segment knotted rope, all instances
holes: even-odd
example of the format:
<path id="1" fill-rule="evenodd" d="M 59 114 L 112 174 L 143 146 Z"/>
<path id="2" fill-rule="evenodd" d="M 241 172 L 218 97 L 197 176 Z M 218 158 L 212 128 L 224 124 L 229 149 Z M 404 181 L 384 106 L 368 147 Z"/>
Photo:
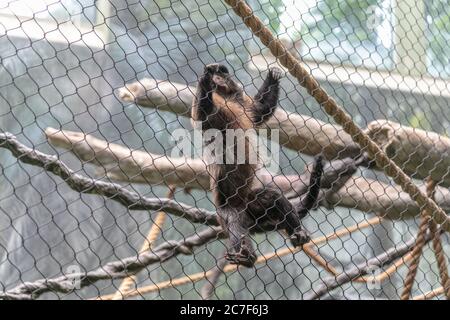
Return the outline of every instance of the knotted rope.
<path id="1" fill-rule="evenodd" d="M 243 21 L 246 25 L 261 41 L 290 73 L 298 80 L 300 85 L 306 88 L 307 92 L 322 106 L 328 115 L 332 116 L 335 121 L 343 127 L 344 131 L 350 135 L 355 142 L 375 160 L 377 165 L 409 194 L 411 198 L 417 202 L 419 206 L 424 208 L 427 216 L 432 217 L 436 223 L 440 224 L 443 229 L 450 232 L 450 219 L 447 215 L 436 203 L 420 190 L 404 172 L 385 154 L 380 147 L 355 124 L 351 118 L 336 101 L 327 94 L 327 93 L 300 63 L 284 46 L 281 41 L 275 38 L 267 27 L 265 27 L 261 20 L 253 14 L 251 9 L 244 0 L 224 0 Z"/>

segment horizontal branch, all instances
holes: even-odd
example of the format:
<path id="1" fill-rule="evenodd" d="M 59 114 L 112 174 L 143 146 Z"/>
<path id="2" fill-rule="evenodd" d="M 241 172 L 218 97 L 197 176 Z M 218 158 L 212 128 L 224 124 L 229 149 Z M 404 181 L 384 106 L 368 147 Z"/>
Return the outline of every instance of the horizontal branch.
<path id="1" fill-rule="evenodd" d="M 108 198 L 118 202 L 125 206 L 131 210 L 151 210 L 162 211 L 180 217 L 184 218 L 194 223 L 199 223 L 216 226 L 219 225 L 216 215 L 211 212 L 184 204 L 171 199 L 159 198 L 151 198 L 143 197 L 136 193 L 128 190 L 118 184 L 101 181 L 89 178 L 75 173 L 54 156 L 45 154 L 36 150 L 30 148 L 21 143 L 11 134 L 4 133 L 0 135 L 0 148 L 6 148 L 20 161 L 24 163 L 40 167 L 62 178 L 67 185 L 77 192 L 89 194 L 97 194 Z"/>
<path id="2" fill-rule="evenodd" d="M 138 256 L 130 257 L 117 261 L 110 262 L 93 271 L 85 273 L 73 273 L 56 278 L 50 279 L 41 279 L 34 282 L 26 282 L 11 290 L 4 292 L 0 292 L 0 299 L 11 300 L 18 300 L 35 299 L 46 292 L 63 293 L 69 293 L 81 288 L 92 285 L 98 281 L 103 280 L 121 279 L 137 273 L 150 265 L 166 261 L 180 254 L 188 255 L 193 254 L 194 249 L 216 239 L 220 238 L 224 236 L 219 227 L 211 227 L 179 241 L 168 241 L 160 245 L 154 249 L 143 253 Z"/>
<path id="3" fill-rule="evenodd" d="M 313 293 L 306 296 L 304 300 L 313 300 L 321 298 L 326 294 L 337 288 L 362 276 L 366 275 L 375 268 L 380 268 L 391 263 L 397 259 L 401 258 L 413 249 L 416 242 L 416 238 L 411 238 L 406 242 L 396 247 L 393 247 L 382 253 L 372 258 L 367 261 L 343 271 L 342 273 L 335 277 L 331 277 L 324 279 L 322 284 L 317 288 L 313 289 Z M 425 241 L 427 243 L 433 238 L 428 234 Z"/>
<path id="4" fill-rule="evenodd" d="M 446 187 L 450 187 L 450 139 L 434 132 L 403 126 L 398 123 L 386 120 L 377 120 L 370 123 L 365 131 L 373 139 L 377 142 L 391 159 L 401 166 L 404 172 L 413 177 L 423 179 L 429 176 L 440 185 Z"/>
<path id="5" fill-rule="evenodd" d="M 107 142 L 83 133 L 51 128 L 44 130 L 48 140 L 54 146 L 63 148 L 71 151 L 81 160 L 95 164 L 103 176 L 105 174 L 110 178 L 117 181 L 134 182 L 150 184 L 163 184 L 172 185 L 184 188 L 196 188 L 209 189 L 209 176 L 206 171 L 206 166 L 204 162 L 196 159 L 168 157 L 138 150 L 131 150 L 126 147 L 116 144 Z"/>
<path id="6" fill-rule="evenodd" d="M 91 163 L 97 167 L 98 175 L 105 175 L 112 180 L 135 183 L 158 184 L 172 185 L 182 188 L 190 189 L 195 188 L 210 189 L 210 179 L 205 162 L 200 159 L 168 157 L 164 155 L 154 154 L 138 150 L 131 150 L 124 146 L 107 142 L 84 133 L 65 130 L 60 130 L 49 127 L 45 131 L 48 140 L 53 146 L 63 148 L 71 152 L 81 160 Z M 303 175 L 285 175 L 273 176 L 265 170 L 260 170 L 256 172 L 261 183 L 266 184 L 274 183 L 284 191 L 293 191 L 297 197 L 306 192 L 309 180 L 309 171 Z M 330 188 L 344 175 L 352 175 L 357 169 L 352 159 L 348 158 L 344 160 L 334 160 L 325 169 L 321 184 L 321 188 Z"/>
<path id="7" fill-rule="evenodd" d="M 450 139 L 436 133 L 408 127 L 386 120 L 378 120 L 370 123 L 365 132 L 370 135 L 405 172 L 415 178 L 424 179 L 430 175 L 443 186 L 450 187 L 450 156 Z M 348 157 L 355 158 L 361 154 L 360 148 L 340 126 L 328 124 L 314 118 L 305 115 L 289 113 L 278 107 L 273 117 L 268 121 L 267 126 L 271 129 L 280 129 L 279 141 L 281 145 L 308 155 L 314 155 L 321 153 L 328 159 L 343 159 Z M 126 102 L 134 102 L 138 105 L 172 112 L 184 116 L 190 116 L 190 108 L 195 90 L 195 88 L 178 83 L 146 78 L 125 86 L 118 91 L 119 98 Z"/>
<path id="8" fill-rule="evenodd" d="M 165 183 L 164 176 L 171 176 L 170 184 L 184 188 L 188 182 L 191 188 L 204 188 L 209 189 L 209 179 L 204 161 L 197 159 L 189 159 L 189 165 L 184 166 L 178 164 L 179 159 L 176 159 L 162 155 L 149 154 L 142 151 L 131 151 L 126 147 L 111 143 L 80 133 L 49 128 L 46 132 L 50 143 L 68 150 L 72 152 L 84 161 L 90 161 L 100 167 L 105 166 L 110 174 L 107 176 L 114 178 L 122 175 L 122 180 L 134 182 L 138 181 L 158 184 Z M 331 161 L 325 167 L 321 187 L 325 190 L 332 188 L 334 192 L 322 192 L 320 204 L 328 208 L 335 206 L 360 210 L 364 212 L 382 214 L 385 218 L 398 220 L 418 216 L 421 210 L 417 204 L 399 187 L 364 177 L 352 176 L 357 169 L 354 160 L 347 158 Z M 310 175 L 308 171 L 301 175 L 280 175 L 274 176 L 262 173 L 258 176 L 263 184 L 274 184 L 285 193 L 287 197 L 295 202 L 295 199 L 306 192 Z M 450 212 L 450 191 L 445 188 L 438 187 L 436 193 L 436 201 L 446 212 Z M 121 170 L 118 163 L 122 156 L 127 155 L 129 159 L 132 152 L 133 158 L 128 160 L 127 165 L 123 165 Z M 141 176 L 137 175 L 132 178 L 128 178 L 127 169 L 134 174 L 139 171 L 141 166 L 143 167 Z M 154 159 L 158 159 L 158 166 L 153 165 Z M 195 183 L 191 179 L 198 179 Z"/>
<path id="9" fill-rule="evenodd" d="M 118 184 L 101 181 L 89 178 L 75 173 L 54 156 L 48 155 L 28 147 L 19 142 L 12 134 L 8 133 L 0 134 L 0 148 L 6 148 L 21 162 L 40 167 L 60 177 L 74 190 L 81 193 L 101 195 L 110 199 L 118 202 L 125 206 L 130 210 L 162 211 L 185 219 L 193 223 L 203 224 L 211 226 L 219 226 L 220 224 L 216 214 L 206 210 L 190 206 L 168 198 L 150 198 L 144 197 L 134 192 L 130 191 Z M 273 221 L 269 221 L 250 232 L 263 232 L 274 231 L 280 229 L 282 225 Z"/>
<path id="10" fill-rule="evenodd" d="M 360 149 L 344 131 L 340 126 L 329 124 L 308 116 L 294 113 L 288 113 L 281 108 L 277 108 L 273 116 L 268 120 L 267 125 L 271 129 L 279 129 L 279 139 L 280 144 L 288 148 L 310 155 L 314 155 L 321 153 L 328 159 L 351 157 L 357 157 L 360 153 Z M 145 107 L 154 108 L 158 110 L 169 111 L 179 115 L 189 117 L 191 104 L 194 96 L 195 88 L 183 84 L 146 78 L 127 85 L 118 91 L 119 98 L 127 102 L 134 102 L 139 105 Z"/>

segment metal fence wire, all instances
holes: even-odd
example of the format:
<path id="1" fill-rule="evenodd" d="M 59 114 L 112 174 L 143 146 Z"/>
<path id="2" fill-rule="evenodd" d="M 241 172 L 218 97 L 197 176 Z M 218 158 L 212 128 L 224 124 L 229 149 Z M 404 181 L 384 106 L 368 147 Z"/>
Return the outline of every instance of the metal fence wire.
<path id="1" fill-rule="evenodd" d="M 450 104 L 450 0 L 321 0 L 305 1 L 283 0 L 214 1 L 198 0 L 0 0 L 0 299 L 431 299 L 450 299 L 448 268 L 450 219 L 442 211 L 450 211 L 450 120 L 447 115 Z M 280 73 L 279 96 L 272 116 L 248 128 L 257 128 L 258 166 L 252 166 L 252 179 L 235 188 L 238 196 L 248 187 L 271 190 L 297 208 L 313 188 L 309 185 L 315 156 L 323 156 L 323 170 L 317 202 L 301 221 L 302 228 L 308 232 L 311 241 L 295 248 L 283 228 L 287 221 L 268 219 L 270 227 L 250 232 L 256 260 L 252 268 L 234 264 L 224 257 L 231 251 L 226 226 L 217 215 L 218 202 L 210 191 L 217 183 L 205 155 L 205 137 L 191 119 L 192 106 L 205 66 L 216 63 L 226 66 L 232 79 L 252 98 L 271 72 Z M 247 123 L 244 107 L 226 110 L 237 95 L 226 95 L 220 111 L 229 115 L 227 123 Z M 372 160 L 386 154 L 421 190 L 420 196 L 412 187 L 398 184 L 402 171 L 392 171 L 388 163 Z M 360 134 L 347 134 L 352 123 L 381 148 L 376 154 L 359 144 Z M 326 105 L 332 100 L 351 116 L 341 124 Z M 252 18 L 240 16 L 238 7 L 247 4 L 264 25 L 255 29 Z M 319 103 L 317 97 L 318 88 L 302 88 L 309 76 L 329 95 Z M 282 67 L 296 57 L 306 72 L 304 77 L 293 76 L 301 67 Z M 237 164 L 226 164 L 231 170 L 222 181 L 230 189 Z M 215 81 L 213 102 L 217 105 L 224 85 Z M 265 32 L 278 40 L 260 40 Z M 248 214 L 248 202 L 237 217 Z M 262 219 L 275 210 L 266 207 Z M 234 200 L 227 198 L 224 206 L 231 206 Z"/>

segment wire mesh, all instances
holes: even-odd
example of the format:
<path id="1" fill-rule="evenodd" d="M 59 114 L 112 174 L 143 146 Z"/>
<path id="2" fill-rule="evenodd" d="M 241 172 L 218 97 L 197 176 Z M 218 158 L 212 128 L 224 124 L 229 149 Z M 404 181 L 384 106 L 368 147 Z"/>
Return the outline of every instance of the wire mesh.
<path id="1" fill-rule="evenodd" d="M 314 155 L 323 154 L 325 166 L 318 203 L 301 222 L 312 240 L 302 247 L 294 248 L 281 229 L 251 234 L 257 258 L 254 268 L 232 265 L 224 258 L 229 246 L 216 215 L 217 204 L 210 192 L 210 177 L 189 116 L 198 81 L 206 64 L 223 63 L 249 96 L 255 96 L 271 68 L 281 65 L 224 2 L 149 0 L 1 0 L 0 13 L 0 299 L 352 299 L 445 299 L 449 292 L 448 272 L 449 234 L 424 218 L 422 209 L 372 163 L 350 137 L 323 112 L 321 106 L 283 69 L 277 110 L 267 122 L 269 139 L 261 139 L 269 151 L 264 167 L 255 173 L 263 188 L 276 188 L 296 206 L 307 192 Z M 320 0 L 300 2 L 291 0 L 248 1 L 254 12 L 304 65 L 319 83 L 415 182 L 428 192 L 446 212 L 450 206 L 448 167 L 449 125 L 445 110 L 449 103 L 450 57 L 448 51 L 450 4 L 448 0 L 417 1 L 401 0 Z"/>

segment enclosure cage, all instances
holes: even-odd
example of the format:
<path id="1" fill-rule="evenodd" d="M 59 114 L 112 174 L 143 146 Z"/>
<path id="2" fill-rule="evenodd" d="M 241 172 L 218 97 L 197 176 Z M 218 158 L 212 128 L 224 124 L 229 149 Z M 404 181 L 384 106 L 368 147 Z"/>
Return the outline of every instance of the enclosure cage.
<path id="1" fill-rule="evenodd" d="M 450 212 L 450 117 L 450 0 L 216 0 L 0 0 L 0 299 L 410 299 L 450 299 L 450 281 L 448 275 Z M 194 142 L 197 131 L 190 118 L 205 66 L 215 63 L 226 65 L 232 78 L 259 104 L 257 92 L 270 71 L 281 70 L 279 97 L 272 116 L 254 127 L 267 151 L 262 165 L 253 174 L 264 190 L 271 187 L 296 207 L 312 191 L 310 180 L 318 154 L 324 159 L 318 200 L 301 221 L 311 240 L 294 248 L 279 222 L 250 235 L 257 256 L 253 267 L 246 267 L 227 260 L 229 234 L 217 214 L 217 203 L 210 192 L 216 185 L 201 147 Z"/>

